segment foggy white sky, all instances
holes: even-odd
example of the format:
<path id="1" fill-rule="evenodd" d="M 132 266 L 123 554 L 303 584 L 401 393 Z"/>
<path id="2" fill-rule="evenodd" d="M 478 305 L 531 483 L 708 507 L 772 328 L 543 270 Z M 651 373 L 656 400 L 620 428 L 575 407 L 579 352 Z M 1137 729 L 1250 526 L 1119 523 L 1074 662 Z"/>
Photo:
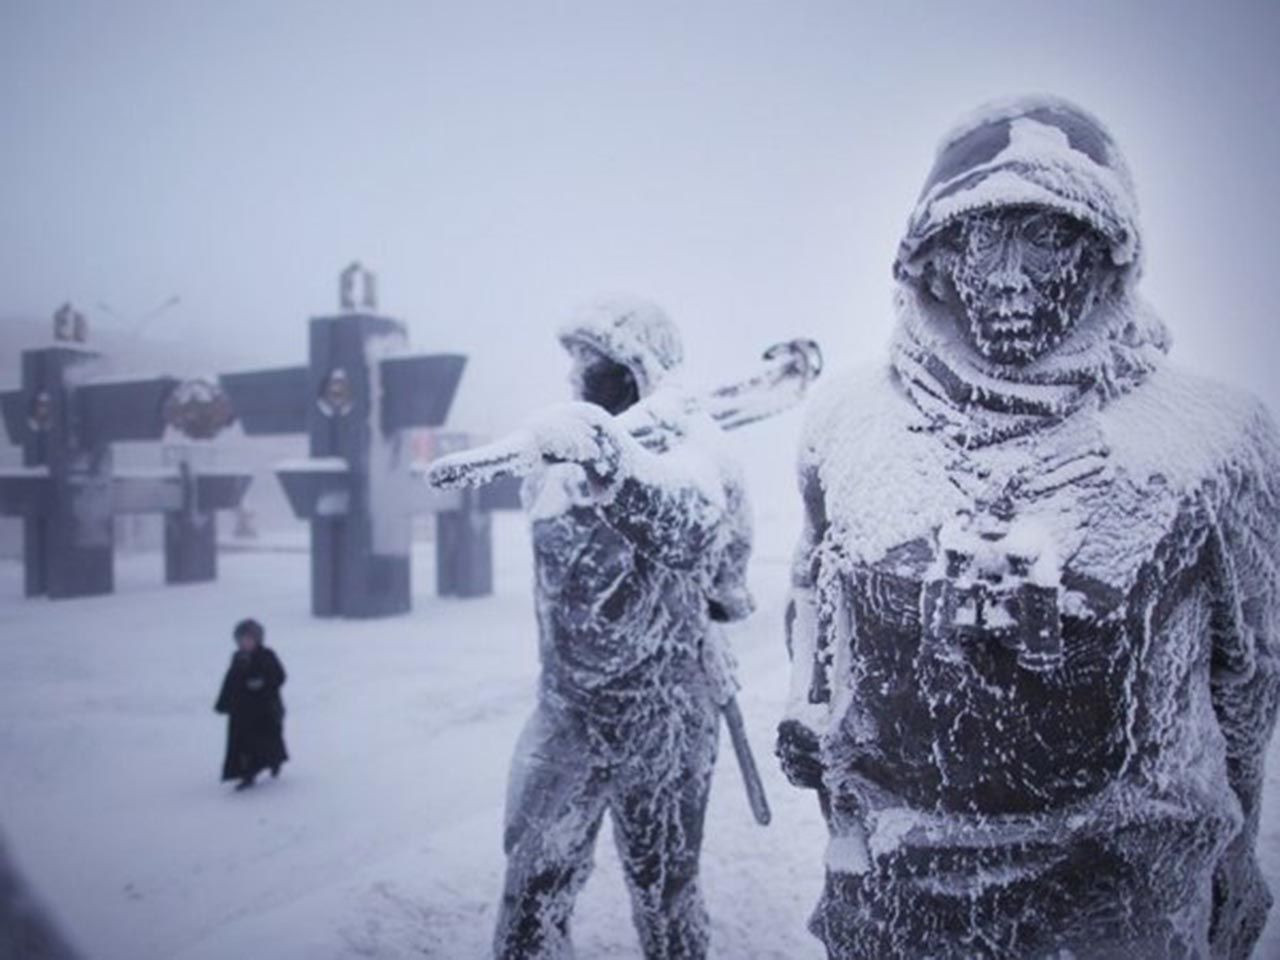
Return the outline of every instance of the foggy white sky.
<path id="1" fill-rule="evenodd" d="M 550 333 L 572 304 L 599 291 L 630 290 L 662 301 L 687 329 L 692 379 L 713 379 L 747 363 L 766 342 L 804 332 L 820 338 L 835 365 L 885 357 L 892 254 L 938 137 L 958 116 L 989 97 L 1042 90 L 1073 98 L 1106 120 L 1129 156 L 1142 199 L 1149 260 L 1145 288 L 1173 328 L 1177 360 L 1252 386 L 1277 406 L 1274 241 L 1280 166 L 1280 3 L 1027 3 L 473 3 L 95 2 L 0 0 L 0 316 L 45 316 L 64 298 L 137 316 L 175 292 L 183 304 L 156 325 L 206 343 L 238 342 L 251 360 L 299 362 L 305 350 L 304 318 L 333 308 L 336 271 L 356 255 L 379 270 L 383 309 L 410 322 L 416 347 L 472 352 L 456 421 L 495 430 L 563 391 L 564 364 Z"/>

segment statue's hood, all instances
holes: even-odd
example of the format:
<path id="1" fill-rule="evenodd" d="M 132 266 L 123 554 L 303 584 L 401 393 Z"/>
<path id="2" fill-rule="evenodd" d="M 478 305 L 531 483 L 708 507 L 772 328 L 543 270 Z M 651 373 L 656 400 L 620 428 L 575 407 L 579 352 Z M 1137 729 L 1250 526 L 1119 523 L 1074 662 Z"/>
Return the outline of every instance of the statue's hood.
<path id="1" fill-rule="evenodd" d="M 567 347 L 576 342 L 588 345 L 615 362 L 626 366 L 635 378 L 641 397 L 651 395 L 683 362 L 683 348 L 678 329 L 664 311 L 652 302 L 634 296 L 606 296 L 584 304 L 559 331 L 559 339 Z"/>
<path id="2" fill-rule="evenodd" d="M 958 218 L 977 210 L 1022 205 L 1054 209 L 1091 225 L 1109 240 L 1113 262 L 1136 273 L 1140 265 L 1142 249 L 1135 193 L 1127 165 L 1107 130 L 1093 116 L 1063 100 L 1046 97 L 1026 97 L 989 104 L 975 112 L 944 137 L 899 249 L 894 273 L 918 276 L 917 255 L 929 239 Z"/>
<path id="3" fill-rule="evenodd" d="M 1168 335 L 1159 317 L 1137 298 L 1134 288 L 1140 275 L 1143 249 L 1133 184 L 1125 162 L 1109 132 L 1094 117 L 1066 101 L 1049 97 L 1028 97 L 992 103 L 975 112 L 943 138 L 923 190 L 913 210 L 893 268 L 898 285 L 895 301 L 899 318 L 894 364 L 915 401 L 939 413 L 973 440 L 991 439 L 1069 414 L 1092 395 L 1103 401 L 1136 385 L 1157 366 L 1168 346 Z M 976 211 L 1032 205 L 1057 211 L 1089 224 L 1106 239 L 1119 276 L 1117 284 L 1052 352 L 1027 365 L 996 364 L 980 356 L 961 336 L 953 316 L 922 284 L 928 242 L 954 221 Z M 982 419 L 992 413 L 1000 424 L 962 422 Z"/>

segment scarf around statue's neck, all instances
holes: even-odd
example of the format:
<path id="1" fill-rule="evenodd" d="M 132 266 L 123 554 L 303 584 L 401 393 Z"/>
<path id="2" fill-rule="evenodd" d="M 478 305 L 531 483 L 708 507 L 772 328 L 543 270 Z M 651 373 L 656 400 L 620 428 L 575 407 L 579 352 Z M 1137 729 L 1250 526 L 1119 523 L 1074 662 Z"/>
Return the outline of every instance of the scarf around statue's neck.
<path id="1" fill-rule="evenodd" d="M 1134 388 L 1159 366 L 1168 347 L 1168 335 L 1157 314 L 1126 291 L 1099 302 L 1073 332 L 1049 353 L 1025 365 L 998 364 L 981 357 L 964 338 L 951 308 L 910 282 L 902 282 L 894 295 L 898 322 L 892 346 L 892 364 L 906 392 L 927 420 L 928 429 L 939 431 L 964 448 L 981 447 L 1026 435 L 1060 422 L 1087 405 L 1101 406 Z"/>

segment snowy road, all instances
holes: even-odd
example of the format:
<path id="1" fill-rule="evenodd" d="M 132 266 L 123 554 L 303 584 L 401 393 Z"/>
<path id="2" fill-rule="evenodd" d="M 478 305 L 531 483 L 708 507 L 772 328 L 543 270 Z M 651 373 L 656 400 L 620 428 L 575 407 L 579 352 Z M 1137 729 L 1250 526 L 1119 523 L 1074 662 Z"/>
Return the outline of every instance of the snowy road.
<path id="1" fill-rule="evenodd" d="M 162 589 L 159 557 L 129 557 L 119 563 L 120 592 L 114 597 L 53 604 L 20 600 L 20 567 L 0 563 L 0 821 L 23 867 L 86 954 L 102 960 L 178 960 L 475 957 L 485 956 L 501 876 L 500 823 L 508 754 L 531 703 L 536 667 L 527 540 L 520 517 L 499 517 L 498 594 L 484 601 L 442 601 L 430 596 L 430 551 L 415 556 L 416 609 L 409 617 L 366 623 L 314 621 L 306 611 L 306 556 L 288 553 L 224 555 L 219 584 Z M 741 699 L 776 816 L 767 830 L 754 825 L 725 738 L 712 797 L 704 860 L 704 879 L 718 958 L 820 958 L 803 924 L 820 888 L 824 827 L 812 797 L 787 787 L 769 754 L 787 680 L 779 628 L 786 576 L 784 537 L 763 535 L 753 575 L 761 610 L 734 635 L 746 688 Z M 238 796 L 217 783 L 224 726 L 210 708 L 231 649 L 229 626 L 244 614 L 259 617 L 289 670 L 287 738 L 294 759 L 280 781 Z M 582 957 L 637 956 L 626 897 L 611 842 L 600 843 L 597 872 L 579 903 L 575 931 Z M 1273 743 L 1264 830 L 1269 881 L 1280 889 L 1280 753 Z M 1280 956 L 1280 932 L 1274 922 L 1259 956 Z"/>

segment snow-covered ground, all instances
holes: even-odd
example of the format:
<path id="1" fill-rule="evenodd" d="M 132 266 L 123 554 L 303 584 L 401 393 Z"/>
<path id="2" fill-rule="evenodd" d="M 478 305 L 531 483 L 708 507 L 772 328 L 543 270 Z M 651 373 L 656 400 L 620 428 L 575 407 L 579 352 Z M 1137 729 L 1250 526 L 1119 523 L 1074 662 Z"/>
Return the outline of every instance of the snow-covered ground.
<path id="1" fill-rule="evenodd" d="M 318 621 L 308 616 L 306 555 L 286 552 L 224 554 L 217 584 L 164 589 L 158 556 L 121 558 L 116 596 L 60 603 L 21 600 L 20 567 L 0 563 L 0 822 L 21 865 L 85 954 L 103 960 L 178 960 L 478 957 L 485 956 L 502 875 L 501 816 L 509 752 L 532 702 L 536 667 L 527 536 L 520 516 L 499 516 L 497 595 L 469 602 L 434 598 L 430 550 L 415 554 L 416 609 L 407 617 L 372 622 Z M 711 801 L 702 872 L 718 958 L 818 958 L 822 953 L 804 925 L 819 892 L 825 830 L 814 798 L 785 784 L 771 755 L 772 730 L 781 712 L 788 672 L 780 632 L 789 533 L 767 511 L 752 575 L 761 609 L 734 634 L 745 686 L 741 699 L 775 816 L 768 829 L 753 823 L 726 737 Z M 287 737 L 294 758 L 280 780 L 238 795 L 217 782 L 225 731 L 210 707 L 231 651 L 230 626 L 246 614 L 261 618 L 289 671 Z M 581 957 L 638 956 L 619 866 L 606 833 L 597 852 L 597 871 L 578 904 L 575 933 Z M 1280 753 L 1273 743 L 1263 833 L 1268 879 L 1280 890 Z M 1258 956 L 1280 956 L 1280 930 L 1273 921 Z"/>

